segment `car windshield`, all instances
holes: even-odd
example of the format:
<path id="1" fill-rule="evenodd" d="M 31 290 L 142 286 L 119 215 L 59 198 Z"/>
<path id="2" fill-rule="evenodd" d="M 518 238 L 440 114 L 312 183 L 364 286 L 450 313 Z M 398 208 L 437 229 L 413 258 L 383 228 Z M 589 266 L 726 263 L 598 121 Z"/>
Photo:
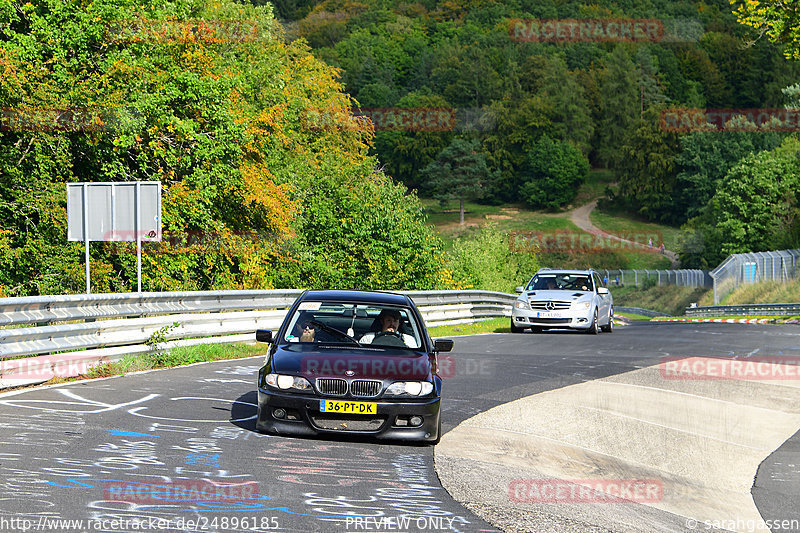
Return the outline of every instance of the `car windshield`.
<path id="1" fill-rule="evenodd" d="M 318 301 L 304 301 L 298 307 L 290 319 L 282 340 L 285 343 L 323 343 L 327 345 L 346 344 L 356 346 L 378 346 L 398 348 L 417 349 L 421 348 L 421 329 L 409 308 L 377 305 Z"/>
<path id="2" fill-rule="evenodd" d="M 585 274 L 549 273 L 545 274 L 536 274 L 528 285 L 527 290 L 559 290 L 582 291 L 592 291 L 592 284 L 589 276 Z"/>

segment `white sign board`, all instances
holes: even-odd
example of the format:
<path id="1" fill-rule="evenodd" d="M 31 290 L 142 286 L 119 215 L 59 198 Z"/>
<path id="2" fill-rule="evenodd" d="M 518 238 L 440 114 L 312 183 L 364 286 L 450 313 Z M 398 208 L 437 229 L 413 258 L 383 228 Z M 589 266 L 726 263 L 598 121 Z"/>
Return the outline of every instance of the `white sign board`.
<path id="1" fill-rule="evenodd" d="M 89 241 L 137 241 L 137 232 L 141 241 L 161 241 L 161 182 L 157 181 L 139 182 L 67 183 L 68 241 L 85 241 L 84 230 L 84 213 L 86 216 Z M 137 204 L 140 211 L 139 227 L 137 229 Z M 139 197 L 137 202 L 137 189 Z"/>
<path id="2" fill-rule="evenodd" d="M 135 241 L 137 260 L 137 289 L 141 294 L 141 241 L 161 241 L 161 182 L 140 182 L 68 183 L 67 191 L 68 241 L 85 241 L 86 291 L 89 295 L 91 291 L 90 276 L 90 241 Z"/>

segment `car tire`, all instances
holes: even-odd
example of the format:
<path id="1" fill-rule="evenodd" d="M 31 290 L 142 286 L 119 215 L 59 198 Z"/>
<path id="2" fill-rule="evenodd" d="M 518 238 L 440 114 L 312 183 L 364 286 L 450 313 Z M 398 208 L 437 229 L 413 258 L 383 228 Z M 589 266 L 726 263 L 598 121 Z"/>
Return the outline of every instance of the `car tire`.
<path id="1" fill-rule="evenodd" d="M 595 309 L 592 322 L 592 323 L 588 329 L 587 328 L 587 333 L 594 335 L 598 334 L 599 333 L 598 322 L 598 312 L 596 307 Z"/>
<path id="2" fill-rule="evenodd" d="M 600 327 L 603 332 L 612 333 L 613 333 L 613 307 L 609 312 L 609 317 L 608 324 L 605 326 Z"/>
<path id="3" fill-rule="evenodd" d="M 510 328 L 512 333 L 523 333 L 525 328 L 517 327 L 514 322 L 514 321 L 512 317 L 510 324 Z"/>

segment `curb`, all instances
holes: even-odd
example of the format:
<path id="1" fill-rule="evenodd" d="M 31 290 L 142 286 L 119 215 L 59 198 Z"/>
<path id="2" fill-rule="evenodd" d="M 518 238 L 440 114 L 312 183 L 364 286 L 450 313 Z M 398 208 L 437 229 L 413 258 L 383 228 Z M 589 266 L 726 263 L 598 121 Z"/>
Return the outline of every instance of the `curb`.
<path id="1" fill-rule="evenodd" d="M 776 323 L 780 324 L 787 323 L 797 323 L 792 321 L 782 321 L 778 319 L 770 318 L 753 319 L 709 318 L 690 318 L 668 317 L 656 317 L 650 321 L 669 322 L 684 322 L 707 323 L 737 323 L 760 324 L 767 324 Z"/>

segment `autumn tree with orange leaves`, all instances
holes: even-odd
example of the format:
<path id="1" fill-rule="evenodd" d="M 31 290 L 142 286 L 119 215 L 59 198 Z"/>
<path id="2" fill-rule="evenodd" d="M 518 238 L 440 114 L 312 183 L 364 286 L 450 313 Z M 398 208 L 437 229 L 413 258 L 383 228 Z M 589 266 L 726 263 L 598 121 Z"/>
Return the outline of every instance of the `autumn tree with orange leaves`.
<path id="1" fill-rule="evenodd" d="M 313 57 L 302 42 L 287 44 L 268 6 L 253 7 L 226 0 L 210 3 L 194 0 L 39 0 L 33 3 L 0 0 L 0 195 L 0 296 L 81 292 L 84 283 L 82 244 L 66 242 L 66 182 L 161 180 L 164 240 L 144 246 L 143 287 L 147 291 L 298 287 L 437 288 L 453 285 L 443 265 L 441 243 L 424 223 L 419 201 L 377 168 L 377 161 L 367 155 L 373 133 L 370 124 L 352 119 L 350 98 L 342 91 L 336 70 Z M 92 286 L 99 292 L 129 291 L 136 284 L 134 247 L 124 243 L 92 243 Z"/>

